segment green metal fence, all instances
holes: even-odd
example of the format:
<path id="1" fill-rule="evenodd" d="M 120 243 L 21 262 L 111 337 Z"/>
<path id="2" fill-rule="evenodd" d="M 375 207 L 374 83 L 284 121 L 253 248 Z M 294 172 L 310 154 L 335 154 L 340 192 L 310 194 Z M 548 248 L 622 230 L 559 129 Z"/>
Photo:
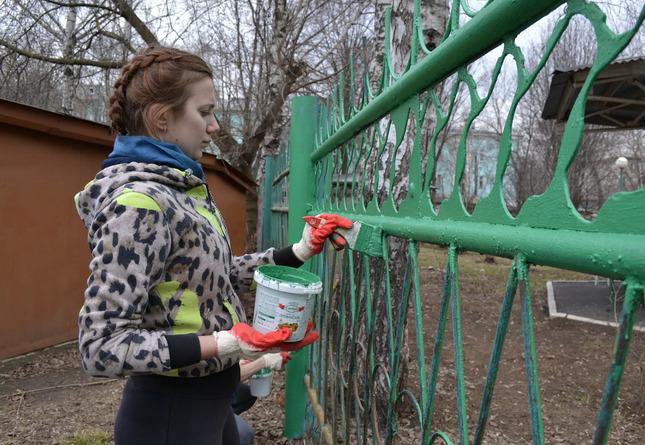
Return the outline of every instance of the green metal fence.
<path id="1" fill-rule="evenodd" d="M 314 97 L 295 97 L 292 106 L 291 156 L 289 180 L 289 242 L 299 240 L 305 214 L 334 212 L 382 229 L 382 254 L 372 257 L 353 251 L 320 255 L 305 265 L 321 276 L 326 288 L 315 309 L 315 323 L 323 338 L 308 351 L 300 352 L 288 366 L 285 435 L 293 438 L 308 433 L 320 443 L 392 443 L 396 435 L 400 404 L 408 404 L 419 426 L 419 443 L 483 443 L 504 342 L 516 293 L 520 299 L 526 377 L 533 444 L 544 444 L 544 439 L 529 271 L 531 265 L 546 265 L 623 280 L 626 290 L 613 359 L 599 411 L 593 443 L 606 444 L 632 335 L 635 312 L 642 303 L 645 266 L 645 189 L 617 193 L 609 197 L 593 222 L 579 215 L 569 198 L 567 176 L 578 150 L 583 133 L 585 104 L 595 77 L 623 50 L 643 23 L 643 10 L 632 29 L 617 35 L 606 25 L 604 15 L 595 3 L 571 0 L 554 28 L 539 64 L 529 70 L 515 41 L 517 34 L 565 2 L 557 0 L 491 0 L 480 11 L 473 11 L 466 0 L 453 0 L 443 43 L 430 52 L 423 45 L 417 1 L 411 43 L 411 59 L 404 73 L 395 74 L 387 49 L 380 89 L 372 96 L 364 75 L 362 100 L 356 105 L 343 102 L 344 85 L 323 105 Z M 503 197 L 503 179 L 511 157 L 513 121 L 518 104 L 542 68 L 573 17 L 580 14 L 593 26 L 598 46 L 596 57 L 564 130 L 554 175 L 544 194 L 530 197 L 514 217 L 508 210 Z M 512 259 L 483 392 L 478 411 L 469 415 L 477 419 L 475 431 L 468 431 L 458 260 L 459 252 L 470 251 Z M 470 126 L 485 108 L 506 57 L 514 60 L 517 84 L 501 138 L 493 189 L 469 214 L 464 205 L 461 192 Z M 461 83 L 468 88 L 470 107 L 456 156 L 452 195 L 435 210 L 431 198 L 436 138 L 454 116 L 453 102 Z M 421 321 L 424 300 L 434 296 L 422 294 L 418 261 L 419 242 L 447 246 L 447 264 L 436 332 L 425 333 Z M 433 414 L 449 312 L 452 335 L 457 423 L 451 433 L 435 430 Z M 406 321 L 410 315 L 419 388 L 416 392 L 401 384 L 399 352 L 403 344 Z M 500 44 L 504 50 L 494 66 L 488 91 L 481 97 L 467 65 Z M 457 75 L 447 107 L 438 100 L 438 86 L 450 75 Z M 407 240 L 405 257 L 390 258 L 390 240 Z M 398 150 L 409 150 L 410 167 L 401 179 Z M 422 123 L 431 109 L 435 116 L 425 148 Z M 403 180 L 406 185 L 404 199 L 396 202 L 394 183 Z M 401 277 L 390 276 L 395 265 L 403 263 Z M 305 424 L 306 412 L 313 412 L 313 423 Z M 378 348 L 384 348 L 386 358 L 378 360 Z M 386 387 L 385 397 L 377 391 L 378 385 Z M 404 142 L 406 134 L 413 133 L 412 143 Z"/>

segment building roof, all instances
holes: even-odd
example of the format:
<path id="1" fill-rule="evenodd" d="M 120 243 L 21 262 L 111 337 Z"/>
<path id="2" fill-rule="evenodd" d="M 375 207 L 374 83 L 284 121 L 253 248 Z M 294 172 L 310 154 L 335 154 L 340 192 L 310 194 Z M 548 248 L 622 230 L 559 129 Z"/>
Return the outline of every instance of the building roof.
<path id="1" fill-rule="evenodd" d="M 596 78 L 587 99 L 587 103 L 585 111 L 585 123 L 622 129 L 637 128 L 645 128 L 645 57 L 636 57 L 616 61 L 605 68 Z M 559 121 L 567 121 L 569 115 L 582 86 L 586 80 L 591 68 L 587 66 L 565 71 L 554 71 L 549 91 L 542 113 L 542 119 L 555 119 Z"/>
<path id="2" fill-rule="evenodd" d="M 41 132 L 53 136 L 59 136 L 90 143 L 105 146 L 109 151 L 113 145 L 115 136 L 107 125 L 67 115 L 46 110 L 32 106 L 6 100 L 0 98 L 0 122 L 11 125 Z M 223 175 L 245 190 L 254 192 L 257 185 L 255 181 L 225 161 L 210 153 L 204 153 L 200 162 L 206 170 L 216 171 Z"/>

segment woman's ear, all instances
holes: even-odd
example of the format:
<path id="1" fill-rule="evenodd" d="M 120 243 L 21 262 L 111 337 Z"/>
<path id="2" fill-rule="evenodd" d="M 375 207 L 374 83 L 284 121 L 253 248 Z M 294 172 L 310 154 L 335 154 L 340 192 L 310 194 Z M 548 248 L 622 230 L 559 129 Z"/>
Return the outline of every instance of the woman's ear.
<path id="1" fill-rule="evenodd" d="M 149 132 L 154 137 L 160 138 L 168 129 L 168 124 L 170 117 L 171 110 L 168 107 L 161 104 L 151 104 L 147 111 L 146 121 Z"/>

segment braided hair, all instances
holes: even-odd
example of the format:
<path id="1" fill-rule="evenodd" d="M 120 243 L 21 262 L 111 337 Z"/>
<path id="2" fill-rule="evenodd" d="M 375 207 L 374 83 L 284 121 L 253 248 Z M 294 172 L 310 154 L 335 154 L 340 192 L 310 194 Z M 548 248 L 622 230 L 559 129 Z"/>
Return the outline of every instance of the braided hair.
<path id="1" fill-rule="evenodd" d="M 111 127 L 116 133 L 134 135 L 141 134 L 157 136 L 154 122 L 167 110 L 175 111 L 181 108 L 190 95 L 187 86 L 206 77 L 213 79 L 212 70 L 205 61 L 198 56 L 178 49 L 157 46 L 147 48 L 138 53 L 123 66 L 120 76 L 115 83 L 113 93 L 109 99 L 108 116 L 111 122 Z"/>

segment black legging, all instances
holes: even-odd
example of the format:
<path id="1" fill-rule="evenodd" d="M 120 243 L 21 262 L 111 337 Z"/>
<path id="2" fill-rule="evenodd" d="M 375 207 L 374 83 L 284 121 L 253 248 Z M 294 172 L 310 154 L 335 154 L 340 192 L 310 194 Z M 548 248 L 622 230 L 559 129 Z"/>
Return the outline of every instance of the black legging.
<path id="1" fill-rule="evenodd" d="M 256 402 L 257 398 L 251 395 L 250 390 L 250 386 L 244 383 L 240 383 L 233 394 L 231 403 L 234 414 L 238 415 L 246 411 L 251 408 L 254 404 Z"/>
<path id="2" fill-rule="evenodd" d="M 227 370 L 203 378 L 182 378 L 151 375 L 130 377 L 125 387 L 121 405 L 118 412 L 115 425 L 115 445 L 239 445 L 239 438 L 236 424 L 231 406 L 231 397 L 239 381 L 239 365 Z"/>

